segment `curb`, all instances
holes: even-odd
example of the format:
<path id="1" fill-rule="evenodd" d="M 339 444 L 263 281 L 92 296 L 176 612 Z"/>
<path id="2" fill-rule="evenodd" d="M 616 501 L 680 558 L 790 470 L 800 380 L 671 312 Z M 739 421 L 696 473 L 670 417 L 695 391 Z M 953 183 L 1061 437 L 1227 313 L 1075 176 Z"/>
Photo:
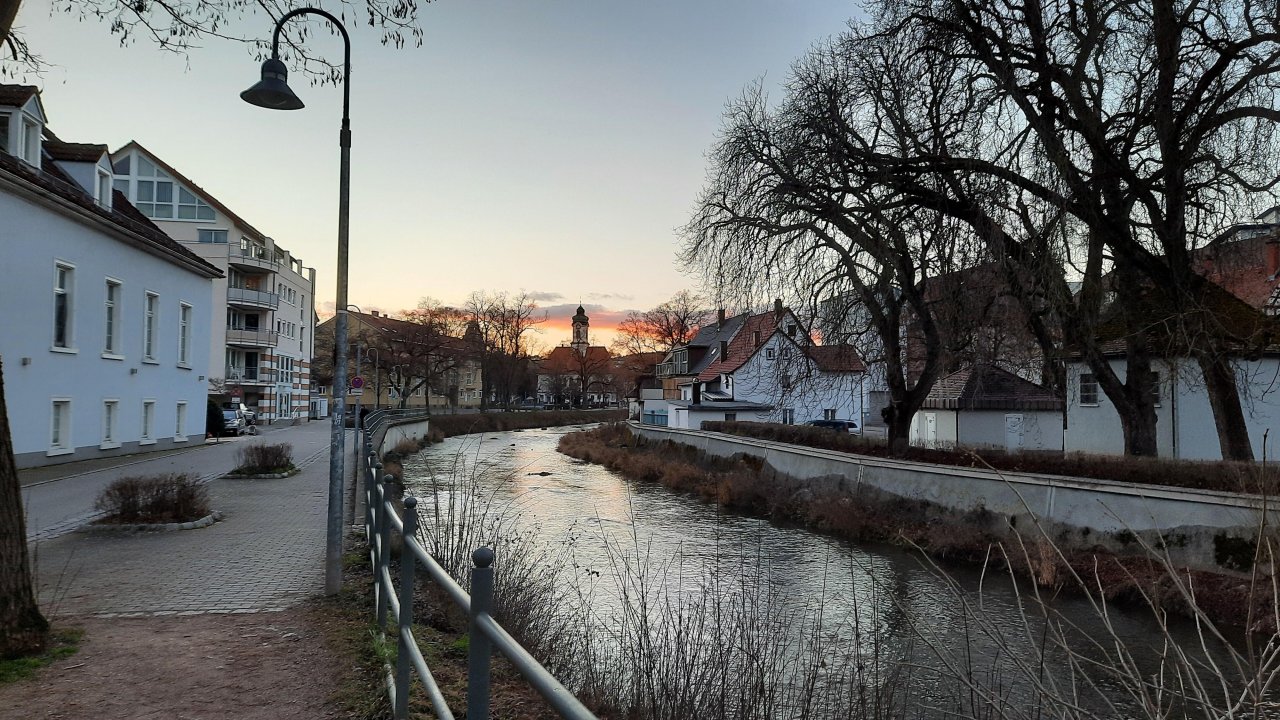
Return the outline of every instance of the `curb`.
<path id="1" fill-rule="evenodd" d="M 277 473 L 257 475 L 241 475 L 230 473 L 225 474 L 221 476 L 222 479 L 235 480 L 281 479 L 295 476 L 301 472 L 301 468 L 295 466 L 292 470 L 284 473 Z"/>
<path id="2" fill-rule="evenodd" d="M 75 532 L 117 534 L 141 532 L 163 532 L 196 529 L 210 526 L 224 517 L 222 513 L 214 510 L 211 514 L 194 521 L 178 523 L 130 524 L 110 524 L 90 523 L 78 528 Z"/>

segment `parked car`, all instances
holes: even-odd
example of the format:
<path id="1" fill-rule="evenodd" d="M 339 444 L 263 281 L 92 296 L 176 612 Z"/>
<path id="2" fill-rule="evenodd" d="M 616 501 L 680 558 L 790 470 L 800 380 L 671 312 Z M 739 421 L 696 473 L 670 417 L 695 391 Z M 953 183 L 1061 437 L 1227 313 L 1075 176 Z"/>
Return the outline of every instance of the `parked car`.
<path id="1" fill-rule="evenodd" d="M 860 429 L 857 423 L 851 420 L 835 419 L 823 419 L 821 420 L 812 420 L 806 424 L 812 426 L 826 428 L 839 432 L 846 432 L 852 434 L 860 434 Z"/>
<path id="2" fill-rule="evenodd" d="M 251 425 L 256 425 L 257 413 L 249 408 L 244 403 L 230 402 L 224 402 L 222 406 L 224 410 L 237 410 L 243 415 L 247 423 Z"/>
<path id="3" fill-rule="evenodd" d="M 257 429 L 255 425 L 249 422 L 244 412 L 237 409 L 223 409 L 224 427 L 224 434 L 237 435 L 257 435 Z"/>

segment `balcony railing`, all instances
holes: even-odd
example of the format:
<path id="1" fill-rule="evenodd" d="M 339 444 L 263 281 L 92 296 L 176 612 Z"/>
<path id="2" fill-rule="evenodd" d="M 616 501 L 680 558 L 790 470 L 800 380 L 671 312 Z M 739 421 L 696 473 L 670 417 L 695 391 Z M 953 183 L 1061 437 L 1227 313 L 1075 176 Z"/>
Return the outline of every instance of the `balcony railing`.
<path id="1" fill-rule="evenodd" d="M 228 256 L 229 264 L 243 269 L 274 272 L 279 270 L 279 263 L 268 257 L 266 253 L 253 248 L 239 248 L 233 246 L 229 247 Z"/>
<path id="2" fill-rule="evenodd" d="M 279 304 L 279 295 L 275 293 L 244 288 L 228 287 L 228 303 L 248 306 L 269 308 L 273 310 L 277 309 Z"/>
<path id="3" fill-rule="evenodd" d="M 226 369 L 226 379 L 228 383 L 237 384 L 272 384 L 275 373 L 272 368 L 229 366 Z"/>
<path id="4" fill-rule="evenodd" d="M 239 328 L 228 328 L 226 343 L 234 345 L 243 345 L 259 347 L 273 347 L 277 344 L 279 334 L 274 331 Z"/>

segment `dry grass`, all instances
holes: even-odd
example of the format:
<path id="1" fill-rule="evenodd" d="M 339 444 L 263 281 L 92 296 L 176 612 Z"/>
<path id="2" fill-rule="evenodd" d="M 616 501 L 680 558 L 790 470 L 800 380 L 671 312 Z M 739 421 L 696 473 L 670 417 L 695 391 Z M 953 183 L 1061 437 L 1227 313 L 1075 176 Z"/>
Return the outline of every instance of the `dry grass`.
<path id="1" fill-rule="evenodd" d="M 240 448 L 237 453 L 238 466 L 231 473 L 239 475 L 254 475 L 290 472 L 295 467 L 292 458 L 292 446 L 287 443 L 272 444 L 260 443 L 255 443 Z"/>
<path id="2" fill-rule="evenodd" d="M 206 489 L 195 476 L 175 473 L 165 475 L 130 477 L 117 479 L 105 488 L 95 502 L 95 508 L 108 514 L 102 522 L 132 524 L 188 522 L 202 518 L 211 513 L 209 496 Z"/>

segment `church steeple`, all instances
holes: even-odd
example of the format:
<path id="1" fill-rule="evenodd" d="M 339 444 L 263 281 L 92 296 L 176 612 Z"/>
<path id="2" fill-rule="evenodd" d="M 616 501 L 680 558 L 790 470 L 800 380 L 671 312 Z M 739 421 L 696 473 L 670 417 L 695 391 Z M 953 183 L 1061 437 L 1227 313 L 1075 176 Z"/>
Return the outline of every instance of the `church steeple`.
<path id="1" fill-rule="evenodd" d="M 585 312 L 583 307 L 579 305 L 576 313 L 572 318 L 572 340 L 571 345 L 580 355 L 585 357 L 589 346 L 588 337 L 589 320 Z"/>

